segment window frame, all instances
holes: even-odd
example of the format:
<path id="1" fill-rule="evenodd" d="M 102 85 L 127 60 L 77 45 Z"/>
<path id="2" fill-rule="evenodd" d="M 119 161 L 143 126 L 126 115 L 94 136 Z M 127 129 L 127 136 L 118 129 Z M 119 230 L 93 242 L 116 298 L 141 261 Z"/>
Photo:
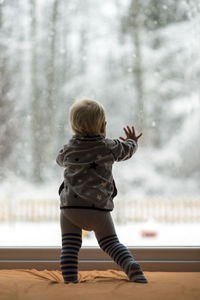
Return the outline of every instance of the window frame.
<path id="1" fill-rule="evenodd" d="M 157 246 L 149 247 L 141 247 L 128 247 L 136 261 L 141 264 L 144 271 L 157 271 L 180 272 L 200 272 L 200 246 L 185 246 L 177 247 L 179 246 L 171 247 L 170 246 L 164 247 Z M 38 270 L 48 269 L 49 270 L 60 270 L 59 259 L 61 248 L 59 247 L 0 247 L 0 269 L 14 269 L 35 268 Z M 79 270 L 102 270 L 111 269 L 120 270 L 120 267 L 110 259 L 110 257 L 99 248 L 95 247 L 84 247 L 80 249 L 79 258 Z"/>

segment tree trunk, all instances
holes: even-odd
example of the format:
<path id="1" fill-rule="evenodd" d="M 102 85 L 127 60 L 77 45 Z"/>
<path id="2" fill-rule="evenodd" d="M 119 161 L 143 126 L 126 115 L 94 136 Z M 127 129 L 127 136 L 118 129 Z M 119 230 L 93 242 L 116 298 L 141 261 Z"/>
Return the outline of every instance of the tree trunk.
<path id="1" fill-rule="evenodd" d="M 13 71 L 10 63 L 10 59 L 9 55 L 10 55 L 6 41 L 9 39 L 13 32 L 11 27 L 9 25 L 5 26 L 4 25 L 6 21 L 7 23 L 6 16 L 4 13 L 4 6 L 8 5 L 0 1 L 0 29 L 1 33 L 0 46 L 1 49 L 0 54 L 0 146 L 0 160 L 1 164 L 0 173 L 0 179 L 5 177 L 5 173 L 9 168 L 9 160 L 14 148 L 14 144 L 16 139 L 16 129 L 14 125 L 13 119 L 15 115 L 14 112 L 15 107 L 14 106 L 15 103 L 13 98 L 12 87 L 13 83 L 12 81 Z"/>
<path id="2" fill-rule="evenodd" d="M 55 98 L 57 98 L 57 80 L 56 75 L 57 77 L 56 70 L 56 33 L 57 33 L 56 29 L 58 10 L 58 4 L 59 4 L 58 0 L 55 0 L 52 7 L 52 13 L 50 21 L 50 28 L 49 33 L 50 43 L 49 47 L 50 49 L 50 53 L 47 68 L 47 87 L 46 110 L 46 129 L 45 127 L 46 143 L 45 147 L 46 149 L 46 154 L 45 156 L 46 164 L 48 164 L 49 160 L 53 159 L 53 141 L 55 134 L 56 111 L 57 110 L 56 103 L 56 102 L 60 100 Z"/>
<path id="3" fill-rule="evenodd" d="M 144 93 L 143 76 L 142 57 L 141 48 L 140 33 L 141 35 L 140 28 L 141 30 L 140 17 L 140 5 L 139 0 L 132 0 L 131 5 L 131 12 L 132 30 L 133 30 L 132 34 L 133 44 L 134 42 L 135 55 L 136 57 L 134 61 L 133 71 L 135 84 L 137 103 L 137 116 L 140 129 L 143 130 L 145 129 L 145 121 L 144 100 Z"/>
<path id="4" fill-rule="evenodd" d="M 32 115 L 31 124 L 31 130 L 32 152 L 32 175 L 33 181 L 38 182 L 42 181 L 42 155 L 41 151 L 42 147 L 41 146 L 42 142 L 41 137 L 41 116 L 39 98 L 38 74 L 38 64 L 37 45 L 36 41 L 37 35 L 36 8 L 35 0 L 31 0 L 31 28 L 30 30 L 32 47 L 31 48 L 31 90 L 32 88 L 31 95 L 31 111 Z"/>
<path id="5" fill-rule="evenodd" d="M 136 117 L 139 128 L 139 130 L 143 132 L 144 134 L 145 128 L 145 116 L 144 97 L 144 93 L 143 72 L 142 59 L 141 42 L 140 38 L 141 32 L 140 8 L 140 4 L 139 0 L 132 0 L 131 3 L 130 8 L 129 19 L 130 17 L 129 24 L 131 31 L 131 35 L 133 42 L 135 53 L 135 57 L 133 65 L 133 73 L 134 83 L 136 94 L 136 101 L 137 105 L 136 110 Z M 141 141 L 143 145 L 145 143 L 147 137 L 145 132 Z"/>

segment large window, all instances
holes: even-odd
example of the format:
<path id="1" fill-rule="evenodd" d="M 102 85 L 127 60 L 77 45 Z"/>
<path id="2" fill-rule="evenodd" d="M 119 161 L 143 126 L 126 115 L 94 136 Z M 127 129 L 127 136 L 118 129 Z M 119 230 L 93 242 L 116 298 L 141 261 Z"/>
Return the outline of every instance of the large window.
<path id="1" fill-rule="evenodd" d="M 59 207 L 58 187 L 62 180 L 63 170 L 55 164 L 55 158 L 62 145 L 66 143 L 72 134 L 67 121 L 69 107 L 76 98 L 86 96 L 100 101 L 105 106 L 107 114 L 107 135 L 112 138 L 117 138 L 124 133 L 122 129 L 126 124 L 134 125 L 138 133 L 143 132 L 138 151 L 130 161 L 118 163 L 114 166 L 113 172 L 118 190 L 113 215 L 120 240 L 130 246 L 180 246 L 200 245 L 199 229 L 200 215 L 200 141 L 199 137 L 200 127 L 200 9 L 198 0 L 185 1 L 157 0 L 142 1 L 136 0 L 98 0 L 94 1 L 22 0 L 10 1 L 0 1 L 0 143 L 0 231 L 0 246 L 60 246 Z M 83 245 L 97 245 L 93 233 L 85 232 Z"/>

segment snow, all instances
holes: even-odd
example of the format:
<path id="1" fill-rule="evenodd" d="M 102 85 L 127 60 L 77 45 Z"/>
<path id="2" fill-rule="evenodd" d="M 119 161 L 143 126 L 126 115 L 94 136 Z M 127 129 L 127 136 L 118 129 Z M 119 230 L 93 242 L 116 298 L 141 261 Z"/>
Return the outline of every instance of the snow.
<path id="1" fill-rule="evenodd" d="M 31 6 L 29 1 L 22 1 L 16 5 L 0 0 L 2 20 L 0 43 L 3 58 L 0 70 L 2 95 L 0 117 L 0 158 L 1 162 L 0 177 L 0 202 L 5 201 L 12 210 L 22 201 L 37 201 L 41 199 L 55 203 L 59 211 L 58 187 L 62 180 L 62 170 L 56 165 L 55 160 L 58 151 L 71 135 L 67 119 L 67 112 L 74 99 L 84 95 L 99 100 L 105 106 L 108 125 L 107 131 L 108 137 L 117 138 L 124 133 L 122 129 L 127 124 L 134 124 L 137 132 L 141 129 L 143 133 L 138 151 L 130 161 L 115 164 L 113 171 L 118 190 L 118 197 L 126 204 L 128 199 L 149 199 L 153 197 L 159 199 L 179 199 L 184 198 L 200 200 L 200 141 L 199 137 L 200 127 L 200 97 L 199 82 L 200 66 L 199 19 L 198 0 L 188 3 L 184 0 L 176 2 L 166 1 L 162 5 L 161 15 L 157 16 L 159 20 L 163 16 L 173 20 L 161 27 L 151 14 L 154 8 L 151 0 L 141 1 L 142 21 L 152 22 L 151 26 L 139 24 L 139 39 L 141 54 L 143 97 L 143 112 L 138 109 L 136 77 L 137 58 L 132 29 L 129 23 L 128 16 L 130 8 L 130 0 L 69 1 L 69 3 L 59 2 L 55 29 L 52 23 L 53 1 L 35 0 L 36 16 L 35 36 L 31 27 Z M 126 224 L 126 219 L 123 225 L 116 224 L 121 241 L 129 245 L 199 245 L 199 227 L 197 223 L 161 224 L 150 221 L 146 224 L 132 223 Z M 0 230 L 4 233 L 0 238 L 0 245 L 60 245 L 59 223 L 26 223 L 14 221 L 0 224 Z M 34 185 L 33 178 L 34 161 L 33 157 L 33 145 L 40 150 L 42 183 Z M 35 138 L 32 131 L 33 119 L 32 102 L 33 92 L 37 93 L 38 103 L 37 109 L 39 129 Z M 55 54 L 54 70 L 53 106 L 46 102 L 50 83 L 48 74 Z M 141 231 L 152 227 L 157 231 L 157 237 L 142 237 Z M 46 116 L 52 116 L 54 127 L 53 136 L 46 138 L 49 121 Z M 84 245 L 96 245 L 93 233 L 84 239 Z M 37 65 L 35 75 L 31 58 L 35 52 Z M 56 40 L 55 53 L 52 53 L 51 41 L 53 36 Z M 141 128 L 141 118 L 144 118 L 145 127 Z M 176 7 L 176 17 L 170 9 Z M 79 68 L 83 63 L 83 71 Z"/>
<path id="2" fill-rule="evenodd" d="M 179 224 L 175 223 L 171 224 L 153 223 L 145 222 L 147 223 L 135 223 L 123 225 L 116 225 L 116 231 L 119 238 L 120 242 L 128 246 L 134 247 L 135 246 L 200 246 L 200 223 L 185 223 Z M 0 234 L 0 246 L 40 246 L 61 247 L 61 233 L 59 223 L 26 223 L 20 222 L 15 224 L 4 224 L 0 223 L 0 232 L 4 234 Z M 83 237 L 83 247 L 90 246 L 98 246 L 94 233 L 95 232 L 87 232 L 87 237 Z M 155 237 L 142 237 L 142 231 L 151 232 L 156 232 L 157 236 Z"/>
<path id="3" fill-rule="evenodd" d="M 145 170 L 138 166 L 137 177 L 133 172 L 127 171 L 127 167 L 125 164 L 120 170 L 121 176 L 123 176 L 123 183 L 127 186 L 126 199 L 123 194 L 123 185 L 118 185 L 119 194 L 115 200 L 115 208 L 112 213 L 114 220 L 120 217 L 125 223 L 119 224 L 115 221 L 116 230 L 121 242 L 129 246 L 194 246 L 200 244 L 200 223 L 190 222 L 175 222 L 171 223 L 159 222 L 156 221 L 148 215 L 144 206 L 142 214 L 146 216 L 146 222 L 134 223 L 126 220 L 129 215 L 130 209 L 135 209 L 130 206 L 132 199 L 139 199 L 143 200 L 148 189 L 155 190 L 155 192 L 159 190 L 163 192 L 166 188 L 166 193 L 169 197 L 169 193 L 166 186 L 171 185 L 171 189 L 178 190 L 179 197 L 183 186 L 183 180 L 179 184 L 179 189 L 177 183 L 173 185 L 173 180 L 169 177 L 165 188 L 163 178 L 157 177 L 147 169 L 145 174 Z M 26 222 L 10 220 L 5 223 L 0 222 L 0 246 L 60 246 L 61 241 L 60 238 L 61 235 L 59 222 L 51 221 L 53 222 Z M 13 178 L 11 182 L 6 182 L 0 186 L 0 200 L 10 199 L 11 210 L 19 211 L 18 203 L 23 200 L 28 204 L 32 201 L 46 200 L 46 202 L 58 203 L 54 207 L 54 214 L 59 215 L 59 198 L 57 192 L 57 184 L 35 186 L 20 179 Z M 93 232 L 88 232 L 87 237 L 83 237 L 83 246 L 98 246 Z M 178 211 L 171 212 L 170 215 L 174 215 L 181 216 L 183 212 L 179 207 Z M 143 232 L 153 234 L 156 236 L 145 237 L 141 236 Z M 135 182 L 135 186 L 130 190 L 128 180 Z M 52 212 L 52 208 L 49 208 L 50 215 L 47 214 L 47 221 Z M 150 209 L 157 210 L 159 206 L 155 206 Z M 198 213 L 196 210 L 193 215 L 197 217 Z M 9 207 L 7 207 L 7 213 L 9 214 Z M 138 184 L 138 182 L 143 182 L 143 185 Z M 194 209 L 191 205 L 190 212 Z M 156 198 L 160 199 L 159 194 Z M 144 177 L 148 183 L 147 186 Z M 193 186 L 190 190 L 194 190 Z M 189 187 L 189 180 L 187 184 Z"/>

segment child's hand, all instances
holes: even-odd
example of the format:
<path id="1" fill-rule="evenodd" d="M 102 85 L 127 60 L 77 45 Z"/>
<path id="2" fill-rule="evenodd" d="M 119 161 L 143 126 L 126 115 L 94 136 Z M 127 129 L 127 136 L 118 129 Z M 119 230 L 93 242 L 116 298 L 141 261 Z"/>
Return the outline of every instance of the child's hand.
<path id="1" fill-rule="evenodd" d="M 137 136 L 136 137 L 134 126 L 130 127 L 132 128 L 131 130 L 129 126 L 126 126 L 126 128 L 123 128 L 124 132 L 125 132 L 126 138 L 124 138 L 120 136 L 119 138 L 124 141 L 126 141 L 128 139 L 132 139 L 136 141 L 137 143 L 137 141 L 142 135 L 142 133 L 141 133 Z"/>

